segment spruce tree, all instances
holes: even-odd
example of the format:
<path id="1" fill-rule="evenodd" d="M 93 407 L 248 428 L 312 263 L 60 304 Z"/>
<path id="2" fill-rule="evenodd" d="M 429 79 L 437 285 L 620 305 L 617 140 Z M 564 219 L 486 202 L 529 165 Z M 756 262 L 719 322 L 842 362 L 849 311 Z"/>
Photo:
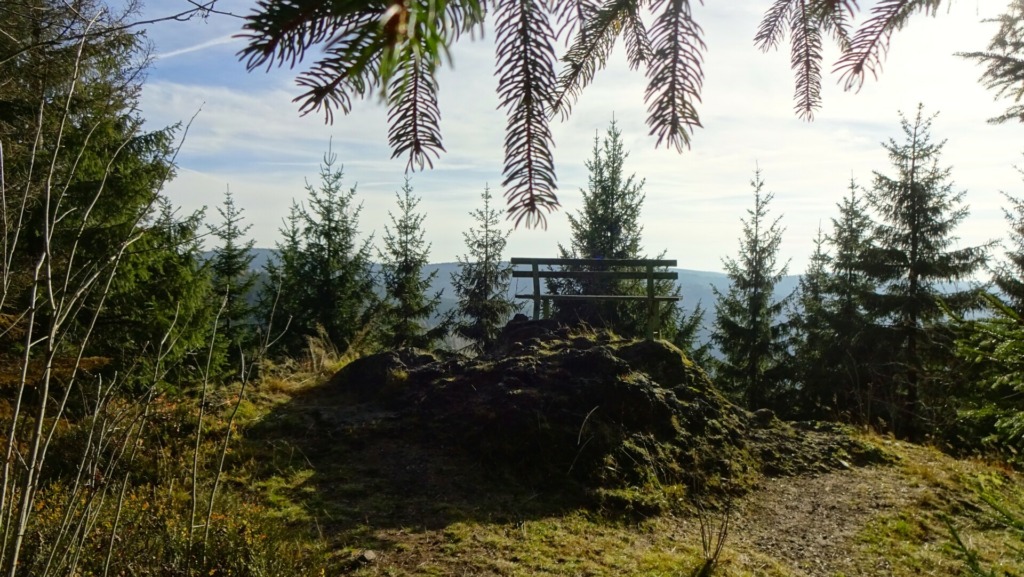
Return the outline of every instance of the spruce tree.
<path id="1" fill-rule="evenodd" d="M 871 400 L 876 395 L 871 391 L 881 385 L 882 380 L 877 360 L 883 347 L 881 337 L 877 334 L 875 319 L 866 306 L 867 299 L 877 291 L 877 284 L 866 271 L 873 252 L 873 226 L 864 198 L 858 195 L 859 186 L 851 178 L 848 195 L 838 204 L 839 216 L 832 220 L 833 232 L 827 239 L 832 248 L 831 269 L 831 323 L 834 339 L 829 347 L 828 362 L 836 368 L 833 393 L 836 413 L 848 415 L 862 422 L 871 422 Z"/>
<path id="2" fill-rule="evenodd" d="M 832 260 L 825 247 L 827 239 L 820 227 L 814 242 L 815 248 L 806 271 L 800 278 L 795 301 L 795 309 L 790 320 L 792 339 L 794 377 L 800 385 L 800 401 L 796 412 L 802 417 L 822 417 L 835 403 L 836 367 L 830 354 L 835 336 L 832 325 L 831 296 L 833 281 L 830 271 Z"/>
<path id="3" fill-rule="evenodd" d="M 716 375 L 719 385 L 741 396 L 750 410 L 767 407 L 779 392 L 786 368 L 786 325 L 780 318 L 788 299 L 775 300 L 774 288 L 786 273 L 788 265 L 778 266 L 777 257 L 783 230 L 779 225 L 780 217 L 770 221 L 768 207 L 774 195 L 763 191 L 764 184 L 759 168 L 751 182 L 754 193 L 754 209 L 748 209 L 748 218 L 742 219 L 743 229 L 738 259 L 726 258 L 723 262 L 730 284 L 725 294 L 716 289 L 716 320 L 712 338 L 724 357 L 718 365 Z"/>
<path id="4" fill-rule="evenodd" d="M 302 254 L 302 226 L 303 214 L 301 206 L 294 200 L 279 232 L 282 238 L 276 242 L 274 254 L 264 265 L 265 282 L 259 287 L 257 306 L 260 330 L 270 330 L 270 335 L 263 336 L 276 342 L 285 354 L 296 354 L 305 343 L 305 339 L 315 327 L 312 317 L 313 311 L 304 309 L 306 303 Z"/>
<path id="5" fill-rule="evenodd" d="M 152 350 L 163 341 L 175 350 L 160 353 L 167 362 L 187 358 L 188 348 L 208 334 L 195 295 L 205 287 L 199 276 L 199 253 L 194 250 L 196 214 L 182 219 L 163 219 L 161 188 L 172 176 L 174 127 L 146 132 L 136 110 L 146 63 L 143 37 L 124 26 L 131 14 L 118 14 L 103 2 L 88 0 L 70 3 L 47 0 L 24 0 L 0 5 L 0 79 L 0 140 L 3 144 L 5 234 L 0 315 L 11 315 L 19 333 L 32 318 L 35 334 L 59 333 L 60 340 L 47 340 L 48 355 L 64 355 L 84 346 L 85 354 L 106 357 L 112 374 L 126 377 L 125 369 L 153 359 Z M 163 331 L 172 325 L 177 338 L 164 340 Z M 4 335 L 0 335 L 0 349 L 12 351 Z"/>
<path id="6" fill-rule="evenodd" d="M 180 219 L 159 192 L 172 173 L 173 129 L 146 132 L 136 110 L 146 61 L 143 38 L 117 15 L 118 6 L 97 0 L 6 0 L 0 3 L 0 218 L 3 222 L 0 253 L 0 361 L 3 365 L 4 425 L 5 462 L 0 475 L 0 516 L 4 534 L 0 570 L 7 574 L 73 574 L 99 571 L 85 559 L 95 520 L 115 514 L 99 492 L 123 490 L 139 479 L 138 440 L 153 407 L 147 402 L 166 385 L 194 383 L 168 375 L 168 368 L 185 368 L 208 334 L 209 286 L 199 259 L 199 214 Z M 112 541 L 105 548 L 108 560 L 129 556 Z M 55 524 L 41 518 L 43 512 L 64 510 Z M 86 471 L 97 499 L 84 495 Z"/>
<path id="7" fill-rule="evenodd" d="M 342 189 L 343 167 L 337 165 L 337 155 L 329 150 L 321 163 L 319 188 L 307 183 L 309 208 L 302 211 L 303 225 L 303 245 L 299 261 L 304 283 L 303 308 L 312 313 L 313 325 L 301 328 L 304 334 L 311 336 L 317 335 L 317 327 L 321 327 L 332 344 L 342 350 L 350 347 L 369 321 L 369 316 L 376 301 L 371 259 L 372 236 L 360 242 L 358 224 L 362 206 L 354 203 L 356 188 Z"/>
<path id="8" fill-rule="evenodd" d="M 957 392 L 958 432 L 974 434 L 956 434 L 959 449 L 965 441 L 970 445 L 966 449 L 996 449 L 1009 461 L 1021 464 L 1024 460 L 1024 353 L 1024 201 L 1003 192 L 1010 206 L 1003 211 L 1010 229 L 1009 242 L 1004 259 L 992 273 L 997 294 L 985 294 L 983 300 L 986 314 L 974 319 L 955 318 L 958 357 L 966 363 L 970 372 Z"/>
<path id="9" fill-rule="evenodd" d="M 263 281 L 258 290 L 256 309 L 260 330 L 270 330 L 270 335 L 260 335 L 261 340 L 273 340 L 284 355 L 296 355 L 304 343 L 309 328 L 315 326 L 310 320 L 312 312 L 303 310 L 302 263 L 300 259 L 302 254 L 302 206 L 293 200 L 287 216 L 283 219 L 282 226 L 278 231 L 282 239 L 274 243 L 274 252 L 263 265 Z"/>
<path id="10" fill-rule="evenodd" d="M 680 311 L 677 326 L 672 340 L 673 344 L 681 350 L 695 363 L 706 370 L 712 370 L 715 361 L 711 349 L 711 344 L 707 342 L 700 342 L 699 337 L 704 327 L 706 316 L 706 310 L 699 301 L 690 313 Z"/>
<path id="11" fill-rule="evenodd" d="M 153 365 L 159 361 L 172 379 L 200 370 L 205 363 L 214 314 L 219 300 L 211 295 L 210 271 L 202 261 L 202 247 L 199 232 L 203 219 L 202 210 L 181 218 L 166 198 L 159 197 L 153 214 L 139 229 L 135 241 L 129 245 L 113 278 L 107 295 L 97 312 L 94 353 L 117 359 L 115 366 L 145 368 L 138 376 L 145 382 L 151 378 Z M 198 362 L 186 363 L 194 354 L 203 355 Z"/>
<path id="12" fill-rule="evenodd" d="M 1024 315 L 1024 202 L 1021 198 L 1012 196 L 1004 192 L 1003 194 L 1009 204 L 1009 208 L 1003 209 L 1005 219 L 1010 228 L 1009 243 L 1005 253 L 1005 260 L 998 265 L 993 272 L 993 281 L 996 286 L 1008 304 L 1020 315 Z M 1024 170 L 1019 171 L 1024 175 Z"/>
<path id="13" fill-rule="evenodd" d="M 1019 465 L 1024 464 L 1024 317 L 1006 302 L 989 293 L 983 297 L 988 314 L 976 319 L 954 318 L 957 330 L 956 349 L 958 359 L 968 366 L 970 379 L 964 379 L 957 401 L 958 418 L 954 432 L 942 431 L 944 438 L 953 442 L 958 449 L 996 451 L 1009 462 Z"/>
<path id="14" fill-rule="evenodd" d="M 508 294 L 513 268 L 510 264 L 501 260 L 511 230 L 501 228 L 501 213 L 491 206 L 492 197 L 488 186 L 482 194 L 483 206 L 470 213 L 476 222 L 476 226 L 463 234 L 468 251 L 467 255 L 458 257 L 459 269 L 451 275 L 452 286 L 458 299 L 457 320 L 454 333 L 471 341 L 478 350 L 483 350 L 491 345 L 503 326 L 515 312 L 519 310 L 519 306 Z"/>
<path id="15" fill-rule="evenodd" d="M 795 376 L 799 383 L 801 416 L 813 418 L 850 419 L 869 423 L 871 389 L 879 384 L 878 365 L 879 337 L 865 308 L 865 300 L 876 286 L 864 269 L 874 250 L 871 243 L 872 224 L 855 182 L 851 179 L 848 195 L 837 205 L 840 215 L 832 220 L 832 234 L 825 236 L 819 231 L 809 268 L 800 281 L 797 304 L 792 319 Z"/>
<path id="16" fill-rule="evenodd" d="M 250 269 L 255 256 L 252 251 L 255 241 L 251 239 L 245 241 L 244 237 L 252 225 L 243 225 L 243 210 L 236 206 L 231 191 L 226 189 L 222 206 L 217 209 L 221 219 L 219 226 L 209 227 L 211 234 L 222 242 L 214 249 L 210 264 L 214 297 L 224 304 L 219 314 L 218 337 L 227 349 L 228 361 L 236 363 L 252 344 L 255 333 L 253 329 L 252 318 L 255 309 L 248 299 L 257 279 Z"/>
<path id="17" fill-rule="evenodd" d="M 370 260 L 372 237 L 360 242 L 358 224 L 361 205 L 354 204 L 355 187 L 343 191 L 343 168 L 337 165 L 337 155 L 328 150 L 320 166 L 320 186 L 306 182 L 308 209 L 295 201 L 281 231 L 284 238 L 278 243 L 275 258 L 266 266 L 267 282 L 260 291 L 260 316 L 267 322 L 273 314 L 273 327 L 288 328 L 278 340 L 285 355 L 300 355 L 310 339 L 324 335 L 334 347 L 345 350 L 365 331 L 376 302 L 372 264 Z"/>
<path id="18" fill-rule="evenodd" d="M 569 248 L 559 245 L 560 258 L 574 259 L 642 259 L 642 227 L 640 220 L 643 201 L 643 180 L 636 182 L 635 175 L 625 176 L 624 165 L 629 154 L 624 150 L 620 131 L 613 119 L 602 141 L 595 135 L 592 159 L 585 164 L 589 171 L 588 190 L 581 190 L 583 208 L 575 215 L 568 215 L 572 235 Z M 638 337 L 646 333 L 647 317 L 646 304 L 620 301 L 554 301 L 554 318 L 567 322 L 584 322 L 593 326 L 610 328 L 625 336 Z M 640 281 L 604 279 L 552 279 L 547 283 L 550 293 L 567 295 L 590 294 L 620 295 L 646 294 L 646 286 Z M 676 326 L 678 313 L 675 302 L 661 304 L 660 325 L 664 336 L 671 339 Z M 655 287 L 656 294 L 669 295 L 678 294 L 678 288 L 672 280 L 658 280 Z M 597 266 L 588 270 L 607 270 L 607 266 Z M 585 267 L 567 267 L 571 270 L 584 270 Z"/>
<path id="19" fill-rule="evenodd" d="M 874 186 L 867 196 L 868 203 L 880 219 L 875 228 L 877 250 L 873 251 L 867 270 L 882 289 L 868 300 L 869 310 L 880 319 L 888 350 L 892 353 L 885 365 L 890 368 L 888 397 L 895 427 L 910 436 L 917 435 L 925 396 L 934 400 L 945 394 L 937 390 L 922 390 L 928 383 L 931 372 L 929 362 L 949 358 L 949 350 L 941 339 L 942 310 L 939 304 L 940 297 L 953 312 L 961 312 L 976 304 L 977 289 L 957 290 L 950 284 L 970 279 L 985 263 L 988 246 L 958 248 L 954 230 L 969 214 L 963 203 L 964 192 L 954 192 L 949 168 L 940 168 L 939 161 L 944 142 L 933 143 L 930 132 L 933 117 L 924 116 L 923 106 L 919 106 L 913 121 L 900 117 L 905 139 L 901 144 L 891 139 L 885 146 L 895 173 L 892 177 L 875 172 Z"/>
<path id="20" fill-rule="evenodd" d="M 411 347 L 430 348 L 445 332 L 444 323 L 428 331 L 427 324 L 436 313 L 440 302 L 441 292 L 428 296 L 427 292 L 432 281 L 438 274 L 436 270 L 427 275 L 422 274 L 429 263 L 430 244 L 425 242 L 423 226 L 425 215 L 415 211 L 421 199 L 413 196 L 410 182 L 407 176 L 400 194 L 396 193 L 398 214 L 390 213 L 391 226 L 385 228 L 384 241 L 384 250 L 380 251 L 382 284 L 386 295 L 382 309 L 383 315 L 382 340 L 388 348 Z"/>

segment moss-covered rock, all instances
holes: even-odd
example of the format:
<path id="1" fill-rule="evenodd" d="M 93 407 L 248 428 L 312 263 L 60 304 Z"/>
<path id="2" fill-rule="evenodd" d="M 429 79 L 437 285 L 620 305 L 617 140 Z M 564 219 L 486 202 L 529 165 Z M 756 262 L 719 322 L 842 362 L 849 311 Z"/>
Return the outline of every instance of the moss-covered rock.
<path id="1" fill-rule="evenodd" d="M 331 380 L 330 386 L 349 392 L 357 401 L 378 403 L 398 412 L 421 437 L 461 454 L 501 476 L 534 486 L 577 487 L 607 508 L 630 495 L 645 494 L 642 500 L 621 508 L 652 512 L 667 501 L 652 494 L 666 487 L 685 487 L 698 491 L 741 492 L 763 474 L 789 474 L 848 466 L 862 462 L 854 441 L 840 433 L 797 429 L 763 415 L 757 418 L 726 400 L 715 388 L 704 371 L 668 342 L 628 341 L 609 333 L 560 328 L 542 320 L 511 323 L 491 353 L 478 357 L 440 360 L 426 353 L 405 351 L 384 353 L 353 362 Z"/>
<path id="2" fill-rule="evenodd" d="M 396 402 L 407 393 L 401 389 L 410 381 L 410 371 L 419 370 L 438 363 L 437 357 L 428 351 L 412 348 L 405 348 L 392 351 L 388 351 L 356 359 L 339 370 L 327 383 L 327 387 L 363 402 L 372 401 L 387 405 Z"/>

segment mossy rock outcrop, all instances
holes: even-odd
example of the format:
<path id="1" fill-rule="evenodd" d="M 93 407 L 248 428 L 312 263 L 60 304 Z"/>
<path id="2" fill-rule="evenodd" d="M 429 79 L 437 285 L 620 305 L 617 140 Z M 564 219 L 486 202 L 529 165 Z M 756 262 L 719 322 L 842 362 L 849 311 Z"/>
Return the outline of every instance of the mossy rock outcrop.
<path id="1" fill-rule="evenodd" d="M 473 358 L 456 357 L 443 360 L 421 351 L 393 351 L 361 359 L 342 369 L 327 385 L 362 402 L 379 404 L 396 411 L 421 437 L 461 453 L 496 473 L 537 487 L 574 486 L 607 502 L 655 487 L 677 486 L 692 490 L 741 492 L 762 475 L 788 474 L 845 467 L 881 458 L 842 432 L 795 428 L 772 418 L 758 418 L 726 400 L 699 367 L 668 342 L 624 340 L 610 333 L 556 327 L 545 321 L 510 324 L 492 353 Z M 625 499 L 635 504 L 645 499 Z"/>

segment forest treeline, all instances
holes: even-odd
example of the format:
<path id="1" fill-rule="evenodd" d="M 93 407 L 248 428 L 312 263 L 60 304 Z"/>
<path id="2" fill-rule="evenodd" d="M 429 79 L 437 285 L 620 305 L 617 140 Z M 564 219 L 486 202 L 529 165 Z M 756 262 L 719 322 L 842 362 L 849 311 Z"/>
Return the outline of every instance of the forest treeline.
<path id="1" fill-rule="evenodd" d="M 174 157 L 183 126 L 146 131 L 136 109 L 146 67 L 141 37 L 130 31 L 93 36 L 67 32 L 88 24 L 56 7 L 47 8 L 54 24 L 38 30 L 38 14 L 22 13 L 26 33 L 62 35 L 45 49 L 32 50 L 4 63 L 14 81 L 3 86 L 5 256 L 1 310 L 7 367 L 29 367 L 7 372 L 3 380 L 13 386 L 40 372 L 70 370 L 87 360 L 97 373 L 169 383 L 237 378 L 261 356 L 302 357 L 312 342 L 353 355 L 394 347 L 437 347 L 456 334 L 461 347 L 484 350 L 518 307 L 507 296 L 511 271 L 502 256 L 509 232 L 485 188 L 453 283 L 458 309 L 435 323 L 440 295 L 429 293 L 427 221 L 408 178 L 396 197 L 390 220 L 379 240 L 361 230 L 357 186 L 345 184 L 342 163 L 331 150 L 324 155 L 318 176 L 284 218 L 274 256 L 260 276 L 251 271 L 252 245 L 243 210 L 228 191 L 214 215 L 180 213 L 160 192 L 174 173 Z M 739 254 L 723 260 L 731 285 L 716 295 L 712 343 L 697 342 L 706 312 L 701 307 L 687 315 L 673 303 L 662 305 L 661 336 L 679 345 L 749 409 L 770 408 L 791 418 L 829 418 L 875 426 L 914 438 L 937 435 L 956 445 L 1018 448 L 1022 433 L 1012 360 L 993 333 L 1009 339 L 1024 307 L 1024 213 L 1021 199 L 1006 195 L 1010 246 L 1003 260 L 994 246 L 959 247 L 955 229 L 969 214 L 941 159 L 942 143 L 931 140 L 931 117 L 921 108 L 901 120 L 902 137 L 885 144 L 892 166 L 865 186 L 852 181 L 829 230 L 822 230 L 798 292 L 779 301 L 773 289 L 788 268 L 777 260 L 783 219 L 768 216 L 772 197 L 759 170 L 753 175 L 753 206 L 744 219 Z M 643 179 L 628 173 L 620 131 L 613 121 L 603 137 L 595 137 L 582 209 L 568 216 L 572 238 L 556 252 L 563 258 L 646 258 L 642 237 Z M 611 328 L 626 336 L 641 336 L 646 312 L 637 303 L 556 301 L 549 313 L 555 319 Z M 641 292 L 639 282 L 552 280 L 548 291 L 569 294 Z M 204 237 L 216 239 L 211 257 L 203 259 Z M 679 294 L 672 282 L 662 280 L 658 293 Z"/>
<path id="2" fill-rule="evenodd" d="M 293 204 L 261 283 L 251 269 L 252 246 L 243 209 L 227 191 L 216 215 L 183 214 L 163 196 L 186 126 L 149 130 L 137 110 L 147 62 L 143 37 L 95 0 L 71 3 L 27 0 L 1 7 L 5 34 L 0 35 L 0 146 L 3 237 L 0 271 L 0 411 L 4 455 L 0 494 L 0 568 L 10 575 L 133 574 L 134 559 L 115 555 L 122 538 L 172 574 L 216 574 L 208 549 L 252 551 L 249 530 L 213 532 L 234 421 L 257 368 L 331 348 L 337 358 L 402 347 L 456 346 L 470 353 L 487 350 L 517 308 L 507 294 L 512 271 L 502 257 L 510 231 L 485 186 L 453 282 L 458 307 L 439 324 L 430 323 L 440 299 L 429 291 L 427 221 L 409 179 L 396 194 L 395 207 L 379 240 L 361 230 L 358 187 L 346 184 L 340 159 L 326 152 L 317 178 Z M 959 247 L 955 228 L 969 216 L 930 132 L 930 117 L 921 109 L 901 120 L 902 137 L 885 145 L 892 163 L 864 187 L 852 181 L 829 230 L 822 231 L 798 292 L 776 301 L 773 288 L 787 269 L 776 257 L 783 229 L 760 171 L 753 174 L 753 207 L 744 219 L 739 254 L 724 261 L 731 285 L 717 296 L 713 343 L 697 342 L 703 310 L 685 314 L 673 303 L 662 306 L 661 336 L 685 350 L 736 402 L 794 419 L 831 419 L 861 424 L 962 451 L 989 451 L 1018 463 L 1024 444 L 1024 323 L 1024 200 L 1007 195 L 1008 247 L 1004 259 L 993 246 Z M 642 236 L 643 181 L 628 173 L 621 135 L 614 122 L 594 143 L 582 208 L 570 217 L 571 240 L 551 250 L 566 258 L 646 258 Z M 627 337 L 641 336 L 647 315 L 641 304 L 565 301 L 548 312 L 557 321 L 609 328 Z M 561 281 L 547 287 L 560 294 L 640 292 L 638 284 Z M 227 406 L 221 429 L 206 431 L 206 415 Z M 171 512 L 156 527 L 147 512 L 151 502 Z M 217 238 L 211 258 L 203 258 L 205 236 Z M 676 295 L 679 289 L 667 280 L 657 292 Z M 177 491 L 154 488 L 169 477 Z M 993 285 L 970 283 L 991 273 Z M 141 527 L 133 538 L 118 527 Z M 194 400 L 198 415 L 184 410 Z"/>

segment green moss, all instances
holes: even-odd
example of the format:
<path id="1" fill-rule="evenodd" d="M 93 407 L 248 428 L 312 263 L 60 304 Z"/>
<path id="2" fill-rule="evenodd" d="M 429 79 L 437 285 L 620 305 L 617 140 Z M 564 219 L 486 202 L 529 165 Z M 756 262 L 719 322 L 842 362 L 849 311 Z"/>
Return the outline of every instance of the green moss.
<path id="1" fill-rule="evenodd" d="M 874 519 L 858 534 L 858 540 L 864 544 L 869 554 L 885 561 L 896 575 L 916 574 L 953 575 L 958 573 L 961 563 L 949 540 L 946 528 L 936 517 L 935 513 L 922 510 L 906 510 Z"/>
<path id="2" fill-rule="evenodd" d="M 306 483 L 316 472 L 310 469 L 293 470 L 285 475 L 271 477 L 254 483 L 253 488 L 262 495 L 265 500 L 272 508 L 272 515 L 284 521 L 307 521 L 311 520 L 308 510 L 303 503 L 315 490 Z"/>

